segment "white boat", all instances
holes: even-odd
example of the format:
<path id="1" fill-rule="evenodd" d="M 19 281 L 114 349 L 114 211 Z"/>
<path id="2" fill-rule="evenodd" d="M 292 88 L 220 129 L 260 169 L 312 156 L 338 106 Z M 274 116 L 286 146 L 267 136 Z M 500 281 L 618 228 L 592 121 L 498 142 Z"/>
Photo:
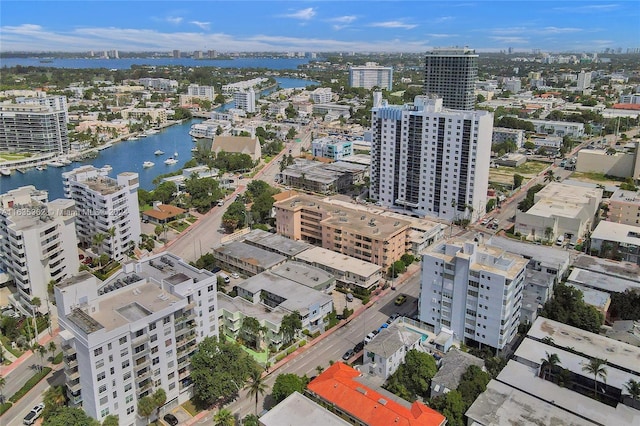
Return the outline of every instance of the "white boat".
<path id="1" fill-rule="evenodd" d="M 191 152 L 197 152 L 198 150 L 198 148 L 197 147 L 193 147 L 191 150 Z"/>
<path id="2" fill-rule="evenodd" d="M 177 163 L 179 161 L 175 159 L 172 157 L 168 157 L 164 162 L 164 164 L 168 165 L 172 165 Z"/>
<path id="3" fill-rule="evenodd" d="M 153 153 L 156 155 L 163 155 L 164 153 L 165 152 L 161 150 L 157 150 Z"/>
<path id="4" fill-rule="evenodd" d="M 107 164 L 100 168 L 102 170 L 108 172 L 112 171 L 112 166 L 111 166 Z"/>
<path id="5" fill-rule="evenodd" d="M 47 166 L 55 167 L 60 168 L 60 167 L 64 167 L 64 164 L 61 162 L 56 160 L 52 160 L 52 161 L 47 162 Z"/>
<path id="6" fill-rule="evenodd" d="M 132 136 L 133 137 L 130 137 L 126 140 L 130 141 L 133 141 L 138 140 L 138 137 Z"/>
<path id="7" fill-rule="evenodd" d="M 67 165 L 73 164 L 72 163 L 72 161 L 67 158 L 60 158 L 59 160 L 62 164 Z"/>
<path id="8" fill-rule="evenodd" d="M 173 156 L 176 157 L 178 157 L 178 153 L 179 152 L 175 151 Z"/>
<path id="9" fill-rule="evenodd" d="M 159 131 L 155 129 L 150 129 L 145 132 L 147 135 L 151 135 L 159 133 Z"/>
<path id="10" fill-rule="evenodd" d="M 147 134 L 143 133 L 142 133 L 138 135 L 138 138 L 144 138 L 148 136 Z"/>
<path id="11" fill-rule="evenodd" d="M 194 137 L 192 137 L 192 142 L 196 143 L 199 141 Z"/>
<path id="12" fill-rule="evenodd" d="M 35 170 L 42 171 L 46 169 L 46 166 L 40 165 L 39 165 L 35 167 L 37 169 Z"/>
<path id="13" fill-rule="evenodd" d="M 143 168 L 149 168 L 154 166 L 156 164 L 150 161 L 146 161 L 144 162 L 143 163 Z"/>
<path id="14" fill-rule="evenodd" d="M 10 169 L 6 167 L 2 167 L 1 169 L 0 167 L 0 174 L 4 176 L 10 176 L 11 174 L 11 169 Z"/>

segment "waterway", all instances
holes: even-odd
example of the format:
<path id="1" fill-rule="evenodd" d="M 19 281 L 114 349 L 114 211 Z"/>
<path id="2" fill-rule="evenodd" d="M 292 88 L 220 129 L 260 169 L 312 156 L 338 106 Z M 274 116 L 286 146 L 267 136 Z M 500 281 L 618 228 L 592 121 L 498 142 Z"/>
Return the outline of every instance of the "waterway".
<path id="1" fill-rule="evenodd" d="M 189 121 L 163 129 L 160 133 L 133 141 L 123 141 L 115 144 L 110 148 L 100 151 L 96 159 L 77 162 L 61 168 L 49 167 L 45 170 L 39 171 L 33 168 L 24 173 L 16 171 L 10 176 L 0 176 L 0 194 L 25 185 L 33 185 L 38 189 L 48 191 L 50 200 L 64 197 L 62 182 L 62 173 L 84 165 L 89 164 L 99 167 L 109 165 L 114 169 L 108 174 L 114 178 L 118 173 L 129 171 L 139 173 L 140 188 L 150 190 L 154 188 L 152 181 L 159 175 L 177 171 L 193 156 L 191 150 L 195 145 L 188 134 L 191 125 L 203 121 L 197 118 Z M 315 84 L 315 81 L 287 78 L 276 78 L 280 88 L 297 88 Z M 173 155 L 177 151 L 178 164 L 170 165 L 165 165 L 164 160 Z M 143 161 L 152 161 L 156 165 L 146 169 L 142 167 Z M 156 150 L 164 151 L 164 155 L 159 156 L 153 155 Z"/>
<path id="2" fill-rule="evenodd" d="M 133 58 L 111 59 L 89 58 L 59 58 L 47 59 L 45 63 L 39 58 L 1 58 L 0 67 L 28 66 L 81 69 L 100 68 L 122 70 L 130 69 L 132 65 L 167 66 L 211 67 L 230 68 L 263 68 L 273 70 L 296 70 L 298 65 L 307 64 L 310 59 L 268 58 L 251 58 L 223 59 L 219 60 L 211 59 L 173 58 L 161 57 L 159 58 Z"/>

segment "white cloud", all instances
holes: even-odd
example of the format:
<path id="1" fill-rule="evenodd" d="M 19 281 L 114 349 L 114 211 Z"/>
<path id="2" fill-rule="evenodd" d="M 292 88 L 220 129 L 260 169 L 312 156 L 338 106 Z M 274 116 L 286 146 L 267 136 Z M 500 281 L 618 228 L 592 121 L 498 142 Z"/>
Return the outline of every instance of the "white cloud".
<path id="1" fill-rule="evenodd" d="M 430 23 L 434 23 L 436 24 L 445 22 L 455 19 L 451 16 L 444 16 L 442 17 L 441 17 L 430 20 Z"/>
<path id="2" fill-rule="evenodd" d="M 557 7 L 552 10 L 565 11 L 573 13 L 600 13 L 614 10 L 619 8 L 621 4 L 599 4 L 597 5 L 572 6 L 570 7 Z"/>
<path id="3" fill-rule="evenodd" d="M 334 22 L 340 24 L 349 24 L 353 22 L 357 19 L 357 17 L 353 15 L 347 15 L 343 16 L 335 17 L 327 20 L 330 22 Z"/>
<path id="4" fill-rule="evenodd" d="M 583 30 L 579 28 L 565 27 L 567 28 L 555 27 L 545 27 L 538 32 L 541 34 L 559 34 L 572 33 L 579 32 L 583 31 Z"/>
<path id="5" fill-rule="evenodd" d="M 298 11 L 288 14 L 281 15 L 284 16 L 282 17 L 297 19 L 305 20 L 309 20 L 313 18 L 316 14 L 316 12 L 314 8 L 310 7 L 311 8 L 302 9 Z"/>
<path id="6" fill-rule="evenodd" d="M 395 20 L 397 21 L 392 21 L 378 22 L 370 24 L 371 27 L 392 28 L 412 29 L 418 26 L 414 24 L 408 24 L 401 21 Z"/>
<path id="7" fill-rule="evenodd" d="M 426 35 L 432 38 L 442 38 L 457 37 L 460 35 L 456 34 L 452 34 L 434 33 L 428 33 Z"/>
<path id="8" fill-rule="evenodd" d="M 199 27 L 203 30 L 209 30 L 210 24 L 210 22 L 192 21 L 190 21 L 190 23 Z"/>
<path id="9" fill-rule="evenodd" d="M 491 36 L 489 38 L 495 41 L 503 43 L 514 44 L 524 44 L 529 43 L 529 40 L 523 37 L 511 36 Z"/>
<path id="10" fill-rule="evenodd" d="M 166 21 L 172 24 L 176 24 L 175 25 L 179 24 L 184 20 L 182 19 L 184 18 L 180 17 L 169 16 L 165 18 Z"/>

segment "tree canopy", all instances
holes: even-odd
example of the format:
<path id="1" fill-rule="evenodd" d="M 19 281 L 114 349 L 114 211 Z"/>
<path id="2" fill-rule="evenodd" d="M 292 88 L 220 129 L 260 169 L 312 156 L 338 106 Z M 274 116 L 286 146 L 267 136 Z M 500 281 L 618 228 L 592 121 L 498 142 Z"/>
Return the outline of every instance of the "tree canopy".
<path id="1" fill-rule="evenodd" d="M 278 404 L 280 402 L 296 391 L 302 394 L 307 384 L 307 380 L 304 378 L 292 373 L 278 375 L 273 386 L 272 396 Z"/>
<path id="2" fill-rule="evenodd" d="M 431 380 L 437 371 L 437 368 L 434 357 L 429 354 L 412 349 L 406 354 L 404 363 L 400 365 L 396 372 L 389 377 L 386 385 L 386 389 L 406 400 L 415 401 L 418 396 L 424 397 L 428 397 Z"/>
<path id="3" fill-rule="evenodd" d="M 257 362 L 237 344 L 219 340 L 214 337 L 207 337 L 198 345 L 198 351 L 191 357 L 191 377 L 194 383 L 194 395 L 197 402 L 201 405 L 207 406 L 226 398 L 235 397 L 253 371 L 261 370 Z"/>
<path id="4" fill-rule="evenodd" d="M 554 288 L 554 297 L 546 303 L 540 315 L 547 318 L 554 320 L 595 333 L 599 333 L 601 327 L 604 319 L 603 314 L 594 307 L 586 304 L 583 300 L 583 295 L 581 291 L 575 288 L 559 282 Z"/>
<path id="5" fill-rule="evenodd" d="M 614 292 L 611 296 L 611 304 L 610 311 L 612 318 L 618 318 L 622 320 L 640 320 L 640 292 L 629 289 L 623 293 Z"/>
<path id="6" fill-rule="evenodd" d="M 81 409 L 62 406 L 43 421 L 42 426 L 100 426 L 100 423 L 96 420 L 90 417 Z"/>
<path id="7" fill-rule="evenodd" d="M 282 333 L 285 343 L 288 344 L 295 337 L 296 333 L 302 329 L 302 323 L 300 317 L 299 311 L 295 311 L 290 314 L 284 316 L 282 319 L 279 332 Z"/>

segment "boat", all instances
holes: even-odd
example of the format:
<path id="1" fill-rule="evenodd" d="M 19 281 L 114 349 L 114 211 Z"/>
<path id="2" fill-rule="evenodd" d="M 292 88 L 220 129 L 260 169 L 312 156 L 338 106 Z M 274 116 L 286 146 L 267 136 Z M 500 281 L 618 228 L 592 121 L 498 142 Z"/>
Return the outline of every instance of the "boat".
<path id="1" fill-rule="evenodd" d="M 163 155 L 164 153 L 165 152 L 161 150 L 157 150 L 153 153 L 156 155 Z"/>
<path id="2" fill-rule="evenodd" d="M 148 135 L 144 133 L 142 133 L 138 135 L 138 138 L 146 138 Z"/>
<path id="3" fill-rule="evenodd" d="M 64 167 L 64 164 L 61 162 L 56 160 L 52 160 L 52 161 L 47 162 L 47 166 L 55 167 L 57 168 Z"/>
<path id="4" fill-rule="evenodd" d="M 145 132 L 147 135 L 151 135 L 159 133 L 159 130 L 154 129 L 150 129 Z"/>
<path id="5" fill-rule="evenodd" d="M 164 162 L 164 164 L 168 165 L 172 165 L 177 163 L 179 161 L 172 157 L 168 157 Z"/>
<path id="6" fill-rule="evenodd" d="M 102 170 L 108 172 L 112 171 L 113 167 L 107 164 L 100 168 Z"/>
<path id="7" fill-rule="evenodd" d="M 178 153 L 179 152 L 175 151 L 173 156 L 176 157 L 178 157 Z"/>
<path id="8" fill-rule="evenodd" d="M 193 147 L 191 150 L 191 152 L 197 152 L 198 150 L 198 148 L 197 147 Z"/>
<path id="9" fill-rule="evenodd" d="M 60 162 L 65 165 L 69 165 L 72 164 L 72 161 L 67 158 L 60 158 L 59 161 Z"/>
<path id="10" fill-rule="evenodd" d="M 129 141 L 133 141 L 138 140 L 138 137 L 134 136 L 132 136 L 126 139 Z"/>
<path id="11" fill-rule="evenodd" d="M 198 141 L 199 140 L 194 137 L 192 137 L 192 142 L 197 143 Z"/>
<path id="12" fill-rule="evenodd" d="M 23 174 L 27 172 L 28 169 L 26 168 L 16 168 L 17 171 Z"/>
<path id="13" fill-rule="evenodd" d="M 1 169 L 0 167 L 0 174 L 4 176 L 10 176 L 11 174 L 11 169 L 10 169 L 6 167 L 2 167 Z"/>
<path id="14" fill-rule="evenodd" d="M 143 163 L 143 168 L 149 168 L 154 166 L 156 164 L 150 161 L 146 161 L 144 162 Z"/>
<path id="15" fill-rule="evenodd" d="M 37 171 L 42 171 L 46 169 L 46 166 L 42 165 L 39 165 L 35 167 Z"/>

